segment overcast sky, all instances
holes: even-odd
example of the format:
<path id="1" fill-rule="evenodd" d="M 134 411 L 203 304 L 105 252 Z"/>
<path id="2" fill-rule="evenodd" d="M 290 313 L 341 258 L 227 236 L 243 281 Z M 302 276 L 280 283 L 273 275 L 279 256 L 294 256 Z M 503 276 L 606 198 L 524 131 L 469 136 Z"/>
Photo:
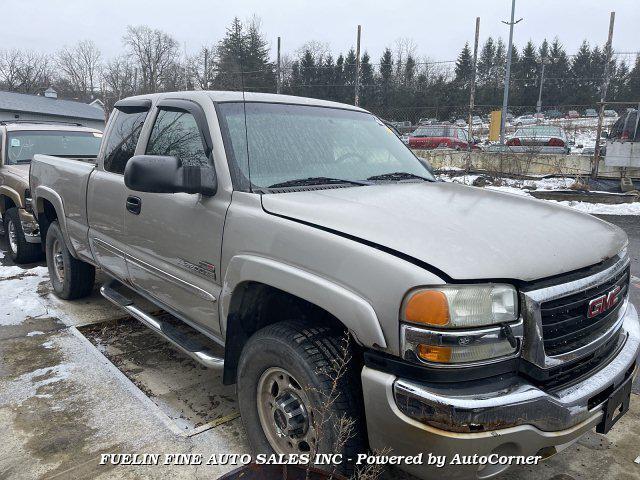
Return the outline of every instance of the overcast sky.
<path id="1" fill-rule="evenodd" d="M 509 18 L 510 0 L 450 0 L 444 1 L 406 0 L 225 0 L 2 0 L 2 40 L 0 48 L 17 47 L 52 53 L 63 46 L 84 39 L 93 39 L 107 58 L 117 55 L 121 47 L 121 39 L 127 25 L 144 24 L 167 31 L 193 52 L 220 39 L 234 16 L 245 19 L 254 14 L 261 18 L 263 31 L 270 43 L 275 57 L 276 36 L 282 36 L 283 52 L 293 52 L 306 41 L 314 40 L 328 43 L 333 52 L 344 52 L 354 45 L 357 23 L 362 25 L 362 44 L 376 62 L 385 46 L 394 47 L 397 38 L 410 38 L 416 43 L 418 56 L 435 60 L 454 60 L 466 41 L 472 43 L 476 16 L 481 17 L 481 42 L 490 35 L 507 37 L 509 28 L 500 22 Z M 521 47 L 530 38 L 537 44 L 544 38 L 559 37 L 569 53 L 574 53 L 584 38 L 593 44 L 605 44 L 610 10 L 617 12 L 613 46 L 616 51 L 640 51 L 640 0 L 517 0 L 516 18 L 525 18 L 515 29 L 514 42 Z"/>

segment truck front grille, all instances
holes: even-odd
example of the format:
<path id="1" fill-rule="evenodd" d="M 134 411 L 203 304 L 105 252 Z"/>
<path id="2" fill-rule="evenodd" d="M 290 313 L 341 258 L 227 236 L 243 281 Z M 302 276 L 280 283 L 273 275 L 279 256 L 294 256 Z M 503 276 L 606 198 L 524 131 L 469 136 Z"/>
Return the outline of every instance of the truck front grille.
<path id="1" fill-rule="evenodd" d="M 617 321 L 618 312 L 624 303 L 623 299 L 627 296 L 630 279 L 630 270 L 628 266 L 599 285 L 580 292 L 542 303 L 540 309 L 544 349 L 548 356 L 560 355 L 580 348 L 588 344 L 601 335 Z M 588 318 L 587 314 L 590 301 L 613 290 L 616 286 L 620 286 L 619 299 L 615 306 L 592 318 Z"/>

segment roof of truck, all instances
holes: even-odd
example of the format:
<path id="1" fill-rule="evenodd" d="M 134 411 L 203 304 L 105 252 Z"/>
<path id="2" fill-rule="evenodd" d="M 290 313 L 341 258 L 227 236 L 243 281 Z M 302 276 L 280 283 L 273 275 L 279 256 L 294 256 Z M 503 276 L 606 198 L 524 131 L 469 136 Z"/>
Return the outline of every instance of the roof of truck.
<path id="1" fill-rule="evenodd" d="M 245 92 L 237 91 L 206 91 L 184 91 L 160 93 L 141 95 L 128 98 L 140 98 L 157 99 L 169 97 L 172 98 L 185 98 L 190 99 L 208 96 L 215 102 L 245 101 L 252 102 L 279 103 L 316 106 L 331 107 L 366 112 L 366 110 L 352 105 L 312 98 L 268 93 Z"/>

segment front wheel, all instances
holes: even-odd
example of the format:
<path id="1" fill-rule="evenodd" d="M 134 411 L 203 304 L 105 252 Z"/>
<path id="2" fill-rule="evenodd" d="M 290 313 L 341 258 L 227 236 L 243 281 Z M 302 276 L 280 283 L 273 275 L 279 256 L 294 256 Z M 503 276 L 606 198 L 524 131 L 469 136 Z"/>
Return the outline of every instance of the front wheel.
<path id="1" fill-rule="evenodd" d="M 347 336 L 326 327 L 317 327 L 295 321 L 287 321 L 268 326 L 254 334 L 245 345 L 239 362 L 237 382 L 239 407 L 249 442 L 254 453 L 275 454 L 309 454 L 312 459 L 318 453 L 342 454 L 344 462 L 336 467 L 338 472 L 349 475 L 353 472 L 353 465 L 346 461 L 365 450 L 362 398 L 358 370 L 350 356 Z"/>
<path id="2" fill-rule="evenodd" d="M 41 259 L 42 255 L 41 247 L 40 243 L 31 243 L 27 242 L 25 237 L 17 208 L 10 208 L 5 212 L 3 220 L 6 241 L 7 241 L 8 252 L 12 260 L 17 264 L 30 263 Z"/>
<path id="3" fill-rule="evenodd" d="M 47 266 L 54 293 L 60 298 L 68 300 L 80 298 L 84 297 L 90 294 L 93 288 L 95 280 L 95 269 L 92 265 L 77 259 L 72 256 L 67 247 L 61 230 L 57 221 L 51 223 L 47 232 L 45 249 Z"/>

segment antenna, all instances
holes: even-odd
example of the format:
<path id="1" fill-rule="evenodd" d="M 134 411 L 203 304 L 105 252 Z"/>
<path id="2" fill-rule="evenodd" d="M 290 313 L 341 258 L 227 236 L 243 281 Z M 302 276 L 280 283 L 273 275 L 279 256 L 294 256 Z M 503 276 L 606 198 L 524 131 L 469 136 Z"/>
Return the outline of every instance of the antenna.
<path id="1" fill-rule="evenodd" d="M 245 132 L 245 139 L 247 158 L 247 169 L 249 184 L 249 190 L 252 194 L 252 186 L 250 170 L 249 146 L 248 141 L 248 130 L 247 125 L 246 104 L 245 89 L 244 76 L 244 69 L 243 65 L 244 53 L 242 44 L 241 42 L 240 49 L 240 68 L 241 78 L 242 100 L 244 120 Z"/>

